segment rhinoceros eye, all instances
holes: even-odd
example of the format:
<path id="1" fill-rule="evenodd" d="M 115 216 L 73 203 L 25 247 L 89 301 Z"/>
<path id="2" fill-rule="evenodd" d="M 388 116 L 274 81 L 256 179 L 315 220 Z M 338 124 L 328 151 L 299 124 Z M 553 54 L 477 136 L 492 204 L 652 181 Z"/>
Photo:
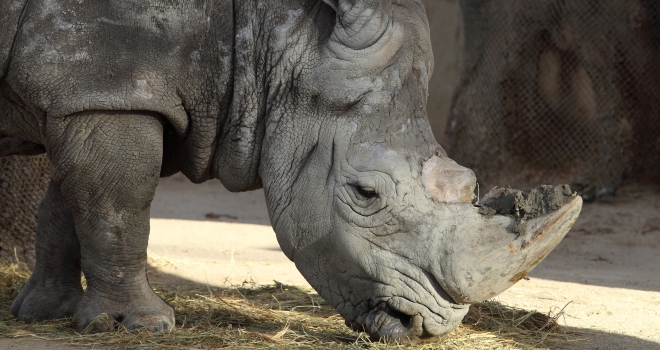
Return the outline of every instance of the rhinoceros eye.
<path id="1" fill-rule="evenodd" d="M 347 205 L 350 209 L 347 213 L 347 219 L 353 221 L 357 220 L 355 214 L 361 217 L 365 217 L 373 215 L 377 213 L 387 206 L 388 199 L 394 187 L 392 183 L 390 186 L 389 178 L 375 171 L 369 172 L 366 171 L 347 179 L 345 183 L 337 187 L 337 199 Z"/>
<path id="2" fill-rule="evenodd" d="M 365 200 L 367 200 L 372 199 L 378 196 L 377 192 L 374 189 L 360 186 L 356 184 L 355 188 L 357 193 L 363 198 L 360 199 Z"/>

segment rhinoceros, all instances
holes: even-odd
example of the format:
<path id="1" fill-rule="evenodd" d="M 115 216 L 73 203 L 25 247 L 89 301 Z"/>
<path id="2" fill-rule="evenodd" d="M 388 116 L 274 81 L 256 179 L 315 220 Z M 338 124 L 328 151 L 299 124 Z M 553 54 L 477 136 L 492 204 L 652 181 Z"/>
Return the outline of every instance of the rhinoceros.
<path id="1" fill-rule="evenodd" d="M 432 136 L 425 109 L 433 60 L 425 9 L 419 0 L 280 0 L 273 1 L 55 0 L 2 0 L 0 6 L 0 155 L 47 153 L 53 167 L 50 185 L 39 209 L 34 272 L 13 303 L 11 313 L 26 322 L 70 316 L 76 330 L 106 331 L 107 325 L 91 322 L 102 313 L 130 329 L 169 330 L 175 326 L 174 310 L 151 290 L 145 273 L 150 206 L 159 178 L 181 172 L 195 183 L 217 178 L 231 192 L 264 188 L 270 217 L 281 248 L 314 288 L 344 317 L 347 325 L 376 339 L 411 341 L 427 340 L 446 334 L 458 325 L 471 303 L 491 298 L 517 282 L 555 247 L 576 219 L 582 203 L 567 187 L 543 187 L 531 191 L 495 190 L 480 202 L 475 195 L 476 180 L 472 171 L 451 161 Z M 81 288 L 81 272 L 86 277 L 87 289 Z"/>

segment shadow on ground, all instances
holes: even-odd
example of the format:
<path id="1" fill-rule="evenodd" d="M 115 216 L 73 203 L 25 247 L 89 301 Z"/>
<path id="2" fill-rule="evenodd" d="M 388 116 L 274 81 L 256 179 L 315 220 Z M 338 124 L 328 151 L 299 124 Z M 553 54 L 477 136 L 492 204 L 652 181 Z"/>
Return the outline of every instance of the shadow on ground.
<path id="1" fill-rule="evenodd" d="M 151 218 L 157 218 L 191 220 L 215 221 L 264 225 L 270 225 L 264 194 L 263 190 L 236 193 L 232 193 L 225 189 L 219 180 L 215 179 L 199 184 L 192 183 L 180 173 L 167 178 L 161 178 L 151 208 Z"/>
<path id="2" fill-rule="evenodd" d="M 608 287 L 660 292 L 660 216 L 660 191 L 657 187 L 647 186 L 628 186 L 621 189 L 612 203 L 593 203 L 585 204 L 578 220 L 566 237 L 530 276 L 545 279 Z"/>

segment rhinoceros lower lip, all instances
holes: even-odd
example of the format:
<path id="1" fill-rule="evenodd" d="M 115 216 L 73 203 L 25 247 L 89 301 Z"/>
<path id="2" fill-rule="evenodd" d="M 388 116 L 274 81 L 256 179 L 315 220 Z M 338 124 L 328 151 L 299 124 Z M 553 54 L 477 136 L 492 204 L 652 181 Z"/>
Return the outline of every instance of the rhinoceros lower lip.
<path id="1" fill-rule="evenodd" d="M 395 309 L 386 302 L 381 302 L 367 314 L 363 327 L 364 331 L 368 333 L 372 341 L 379 341 L 382 339 L 399 342 L 405 340 L 412 341 L 417 338 L 421 334 L 415 334 L 415 327 L 412 327 L 413 318 L 418 316 L 410 316 Z"/>
<path id="2" fill-rule="evenodd" d="M 386 301 L 382 301 L 369 311 L 364 318 L 364 323 L 360 324 L 352 321 L 349 326 L 355 331 L 362 331 L 369 334 L 370 340 L 374 342 L 384 340 L 388 342 L 416 344 L 420 342 L 424 342 L 435 339 L 445 334 L 432 334 L 428 332 L 429 325 L 428 322 L 435 323 L 434 318 L 443 318 L 439 314 L 434 317 L 413 311 L 412 315 L 397 308 L 395 300 L 400 297 L 392 297 Z M 470 306 L 452 303 L 443 305 L 444 309 L 458 310 L 467 308 Z M 420 310 L 426 310 L 426 312 L 431 312 L 426 306 L 421 305 Z"/>

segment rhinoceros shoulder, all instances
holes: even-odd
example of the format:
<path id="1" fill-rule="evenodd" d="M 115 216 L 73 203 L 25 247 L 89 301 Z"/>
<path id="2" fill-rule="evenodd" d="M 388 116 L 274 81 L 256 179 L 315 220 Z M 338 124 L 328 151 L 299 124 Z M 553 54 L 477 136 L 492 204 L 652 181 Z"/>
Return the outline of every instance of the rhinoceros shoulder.
<path id="1" fill-rule="evenodd" d="M 86 110 L 147 110 L 164 114 L 180 133 L 186 132 L 189 122 L 184 106 L 191 107 L 202 103 L 214 89 L 208 82 L 219 81 L 218 75 L 229 74 L 219 62 L 224 57 L 231 57 L 232 31 L 219 31 L 217 21 L 232 17 L 230 0 L 209 3 L 201 1 L 132 0 L 121 1 L 32 0 L 27 5 L 13 49 L 13 58 L 8 68 L 7 79 L 13 90 L 35 108 L 43 110 L 53 116 L 63 116 Z"/>
<path id="2" fill-rule="evenodd" d="M 9 61 L 11 48 L 17 31 L 21 14 L 27 0 L 16 0 L 12 1 L 4 1 L 0 2 L 0 79 L 4 75 Z"/>
<path id="3" fill-rule="evenodd" d="M 146 111 L 158 113 L 167 119 L 181 139 L 185 139 L 184 151 L 182 171 L 199 182 L 207 176 L 215 134 L 231 90 L 233 41 L 233 0 L 204 1 L 160 0 L 30 0 L 25 7 L 12 50 L 12 57 L 4 79 L 11 90 L 29 108 L 49 118 L 63 117 L 86 111 Z"/>

